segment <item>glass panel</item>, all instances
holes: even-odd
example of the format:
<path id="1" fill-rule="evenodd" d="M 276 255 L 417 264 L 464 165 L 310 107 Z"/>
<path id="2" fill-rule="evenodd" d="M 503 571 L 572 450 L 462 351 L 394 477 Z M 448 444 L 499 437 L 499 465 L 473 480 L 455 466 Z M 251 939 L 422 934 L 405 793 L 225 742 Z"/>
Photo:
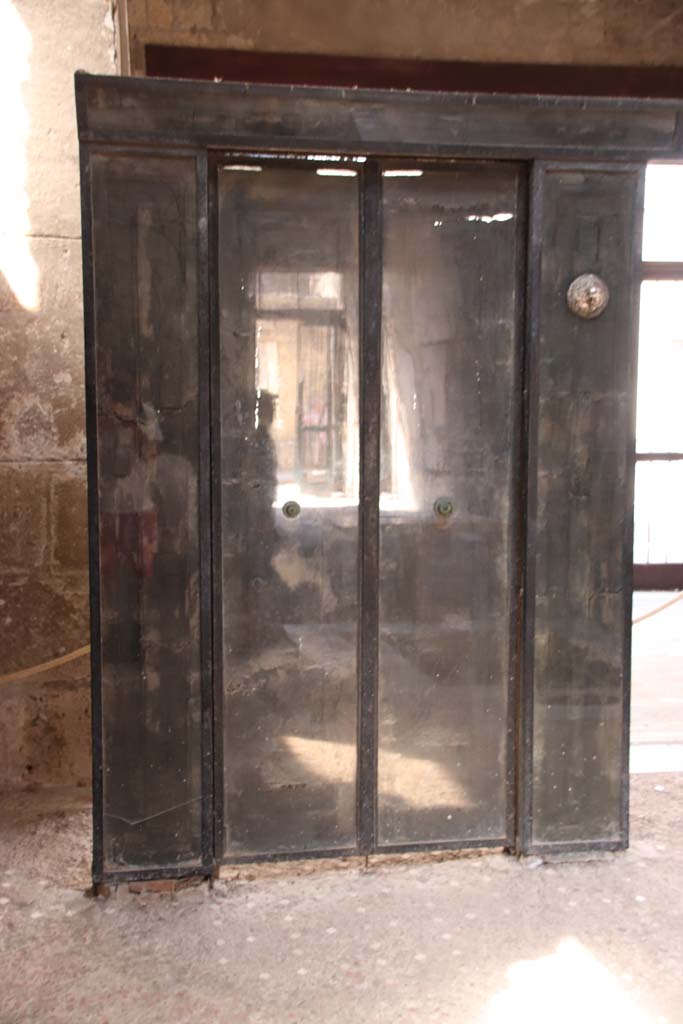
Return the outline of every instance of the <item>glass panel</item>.
<path id="1" fill-rule="evenodd" d="M 683 533 L 681 529 L 681 510 L 683 506 L 683 461 L 660 461 L 652 462 L 638 461 L 636 465 L 635 490 L 634 558 L 635 564 L 646 564 L 683 563 Z"/>
<path id="2" fill-rule="evenodd" d="M 314 169 L 269 168 L 257 175 L 226 169 L 220 173 L 220 266 L 224 674 L 225 851 L 227 856 L 340 848 L 355 846 L 358 443 L 357 292 L 358 288 L 357 183 L 355 176 L 318 176 Z"/>
<path id="3" fill-rule="evenodd" d="M 643 236 L 643 259 L 651 261 L 683 261 L 683 164 L 649 164 L 646 173 Z"/>
<path id="4" fill-rule="evenodd" d="M 549 167 L 543 173 L 543 216 L 539 225 L 540 265 L 538 341 L 533 359 L 536 382 L 530 446 L 535 457 L 529 480 L 535 515 L 530 518 L 528 551 L 533 582 L 533 682 L 531 810 L 528 825 L 531 845 L 620 843 L 624 837 L 624 773 L 625 632 L 629 600 L 626 591 L 627 557 L 624 547 L 630 514 L 628 439 L 631 427 L 633 364 L 630 344 L 633 252 L 636 241 L 638 169 Z M 595 265 L 610 284 L 611 298 L 606 315 L 582 323 L 568 314 L 559 285 L 571 269 Z"/>
<path id="5" fill-rule="evenodd" d="M 107 870 L 143 864 L 166 866 L 197 863 L 200 855 L 201 791 L 198 508 L 198 374 L 195 159 L 179 160 L 108 155 L 93 157 L 93 206 L 97 374 L 103 742 L 104 857 Z"/>
<path id="6" fill-rule="evenodd" d="M 518 243 L 517 174 L 516 168 L 470 165 L 467 169 L 384 176 L 383 417 L 381 454 L 379 756 L 379 830 L 381 843 L 489 839 L 506 836 L 506 789 L 512 569 L 511 532 Z"/>
<path id="7" fill-rule="evenodd" d="M 641 299 L 638 368 L 637 447 L 638 452 L 683 452 L 683 281 L 645 281 L 641 287 Z"/>

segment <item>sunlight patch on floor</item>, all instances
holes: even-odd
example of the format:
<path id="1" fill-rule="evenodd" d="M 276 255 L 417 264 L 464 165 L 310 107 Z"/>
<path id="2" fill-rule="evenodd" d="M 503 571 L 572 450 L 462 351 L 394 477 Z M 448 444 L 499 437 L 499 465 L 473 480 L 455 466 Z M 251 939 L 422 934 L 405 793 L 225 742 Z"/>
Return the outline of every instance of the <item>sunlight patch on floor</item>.
<path id="1" fill-rule="evenodd" d="M 479 1024 L 549 1024 L 608 1024 L 614 1020 L 622 1024 L 669 1024 L 668 1020 L 661 1016 L 653 1017 L 643 1012 L 625 989 L 623 980 L 619 979 L 576 939 L 570 937 L 561 941 L 555 952 L 537 959 L 519 961 L 508 967 L 508 986 L 492 998 Z"/>

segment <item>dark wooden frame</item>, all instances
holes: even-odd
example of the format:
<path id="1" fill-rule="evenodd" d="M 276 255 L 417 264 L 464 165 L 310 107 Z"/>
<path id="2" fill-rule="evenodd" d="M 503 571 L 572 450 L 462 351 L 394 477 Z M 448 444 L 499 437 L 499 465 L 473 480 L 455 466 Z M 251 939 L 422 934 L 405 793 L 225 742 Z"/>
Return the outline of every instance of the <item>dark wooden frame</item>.
<path id="1" fill-rule="evenodd" d="M 177 877 L 188 869 L 165 867 L 107 872 L 103 864 L 100 627 L 98 547 L 95 304 L 92 258 L 92 214 L 89 157 L 94 152 L 183 153 L 196 159 L 199 233 L 200 365 L 205 370 L 200 427 L 200 516 L 205 524 L 218 514 L 216 458 L 211 469 L 209 456 L 217 426 L 216 297 L 209 269 L 217 241 L 214 233 L 216 197 L 209 172 L 212 151 L 278 155 L 306 153 L 408 157 L 420 160 L 482 158 L 526 161 L 530 170 L 529 251 L 522 403 L 519 536 L 520 551 L 530 542 L 526 533 L 527 471 L 534 458 L 528 396 L 534 389 L 539 311 L 535 303 L 540 241 L 536 219 L 543 192 L 542 170 L 553 161 L 582 168 L 642 167 L 647 159 L 677 159 L 683 152 L 683 105 L 678 101 L 421 93 L 110 78 L 76 74 L 76 96 L 81 157 L 90 534 L 93 733 L 94 845 L 93 876 L 96 883 L 150 877 Z M 378 479 L 379 437 L 376 393 L 380 370 L 381 226 L 376 218 L 377 202 L 367 201 L 361 208 L 362 252 L 361 334 L 365 346 L 361 363 L 360 403 L 365 432 L 360 533 L 371 560 L 378 538 L 378 501 L 370 482 Z M 202 776 L 202 873 L 209 875 L 216 870 L 216 825 L 221 819 L 220 749 L 213 750 L 213 737 L 220 724 L 220 702 L 214 699 L 214 674 L 220 679 L 220 599 L 214 554 L 208 534 L 201 541 Z M 529 594 L 534 582 L 527 572 L 518 591 L 515 732 L 516 739 L 517 853 L 540 850 L 528 832 L 532 711 L 530 650 L 532 619 Z M 375 717 L 376 692 L 365 681 L 372 679 L 377 667 L 377 581 L 371 572 L 361 572 L 361 611 L 369 628 L 359 653 L 361 722 Z M 367 784 L 357 793 L 361 818 L 366 824 L 361 841 L 365 850 L 372 850 L 373 793 L 369 792 L 376 772 L 376 748 L 361 726 L 359 761 Z M 616 849 L 627 845 L 628 760 L 625 754 L 621 765 L 622 824 L 618 841 L 552 843 L 553 852 L 586 848 Z M 624 659 L 625 685 L 623 734 L 628 739 L 628 676 L 630 628 L 626 626 Z M 631 594 L 630 528 L 625 530 L 623 593 Z M 376 172 L 368 173 L 364 195 L 371 197 L 381 188 Z M 626 501 L 632 500 L 634 455 L 629 447 Z M 632 285 L 634 320 L 637 300 L 635 266 Z M 635 322 L 629 344 L 635 345 Z"/>
<path id="2" fill-rule="evenodd" d="M 420 93 L 315 87 L 290 87 L 228 83 L 180 82 L 162 79 L 111 78 L 76 72 L 76 99 L 80 143 L 127 144 L 199 149 L 220 148 L 228 150 L 449 157 L 483 157 L 521 159 L 631 160 L 676 159 L 683 150 L 683 104 L 673 99 L 648 100 L 453 93 Z"/>

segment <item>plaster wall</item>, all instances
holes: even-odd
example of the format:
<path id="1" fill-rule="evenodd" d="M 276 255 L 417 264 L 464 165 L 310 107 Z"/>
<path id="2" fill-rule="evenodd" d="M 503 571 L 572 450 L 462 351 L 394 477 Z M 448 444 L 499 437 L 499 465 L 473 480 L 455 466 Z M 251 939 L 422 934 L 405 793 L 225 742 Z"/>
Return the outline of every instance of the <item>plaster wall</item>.
<path id="1" fill-rule="evenodd" d="M 74 0 L 64 5 L 35 0 L 0 0 L 0 87 L 2 91 L 3 149 L 0 173 L 0 495 L 0 676 L 58 656 L 88 643 L 88 620 L 83 353 L 79 179 L 73 77 L 76 68 L 105 73 L 116 72 L 113 21 L 108 0 Z M 88 659 L 83 659 L 29 680 L 0 684 L 0 788 L 34 784 L 86 783 L 90 780 Z"/>

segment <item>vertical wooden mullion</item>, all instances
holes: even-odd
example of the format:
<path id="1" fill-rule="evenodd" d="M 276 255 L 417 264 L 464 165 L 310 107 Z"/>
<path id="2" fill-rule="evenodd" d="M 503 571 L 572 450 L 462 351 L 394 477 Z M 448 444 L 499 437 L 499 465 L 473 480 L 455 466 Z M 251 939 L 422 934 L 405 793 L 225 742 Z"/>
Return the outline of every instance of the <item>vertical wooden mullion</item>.
<path id="1" fill-rule="evenodd" d="M 527 852 L 531 842 L 533 763 L 533 679 L 535 592 L 535 534 L 537 493 L 534 469 L 537 456 L 538 404 L 538 360 L 537 355 L 539 323 L 540 267 L 542 235 L 543 168 L 533 161 L 529 174 L 526 288 L 525 301 L 525 331 L 522 446 L 519 457 L 524 459 L 524 492 L 525 508 L 522 515 L 524 534 L 522 540 L 522 633 L 520 682 L 518 698 L 516 805 L 517 809 L 516 852 L 520 854 Z"/>
<path id="2" fill-rule="evenodd" d="M 210 421 L 210 505 L 212 625 L 212 734 L 213 759 L 211 768 L 213 793 L 212 808 L 213 857 L 215 863 L 219 863 L 223 856 L 224 812 L 223 689 L 223 621 L 222 598 L 221 463 L 220 343 L 218 280 L 218 251 L 219 239 L 218 216 L 218 159 L 215 155 L 207 164 L 207 201 L 208 287 L 206 293 L 209 312 L 208 330 L 209 348 L 208 364 Z"/>
<path id="3" fill-rule="evenodd" d="M 95 338 L 94 288 L 94 265 L 90 155 L 88 146 L 80 144 L 83 297 L 84 321 L 88 490 L 90 631 L 92 768 L 93 832 L 92 876 L 95 887 L 101 884 L 104 878 L 103 797 L 102 676 L 99 536 L 99 488 L 97 437 L 97 364 Z"/>
<path id="4" fill-rule="evenodd" d="M 381 173 L 377 162 L 367 162 L 360 175 L 360 269 L 359 366 L 360 462 L 359 527 L 358 558 L 359 562 L 358 701 L 358 753 L 357 804 L 358 844 L 360 852 L 367 854 L 376 848 L 377 792 L 377 702 L 379 631 L 379 514 L 380 462 L 381 352 L 382 253 Z"/>
<path id="5" fill-rule="evenodd" d="M 632 371 L 632 383 L 626 433 L 625 437 L 627 474 L 625 485 L 625 506 L 629 510 L 623 542 L 624 585 L 625 589 L 624 612 L 624 635 L 623 650 L 624 680 L 622 746 L 621 833 L 627 845 L 629 837 L 630 821 L 630 770 L 632 635 L 632 614 L 634 579 L 633 551 L 634 542 L 637 383 L 640 307 L 640 292 L 639 272 L 642 265 L 642 247 L 646 165 L 641 165 L 638 174 L 635 202 L 635 236 L 633 240 L 631 276 L 630 345 L 629 355 Z M 678 131 L 683 130 L 683 119 L 678 115 Z"/>
<path id="6" fill-rule="evenodd" d="M 201 692 L 201 791 L 202 795 L 201 836 L 202 863 L 206 867 L 212 867 L 214 862 L 214 816 L 213 737 L 214 725 L 212 625 L 212 605 L 211 474 L 211 320 L 210 295 L 209 194 L 208 156 L 206 152 L 199 152 L 196 163 L 197 175 L 198 272 L 197 277 L 198 298 L 197 307 L 198 330 L 199 415 L 199 462 L 198 466 L 199 500 L 200 622 Z"/>

